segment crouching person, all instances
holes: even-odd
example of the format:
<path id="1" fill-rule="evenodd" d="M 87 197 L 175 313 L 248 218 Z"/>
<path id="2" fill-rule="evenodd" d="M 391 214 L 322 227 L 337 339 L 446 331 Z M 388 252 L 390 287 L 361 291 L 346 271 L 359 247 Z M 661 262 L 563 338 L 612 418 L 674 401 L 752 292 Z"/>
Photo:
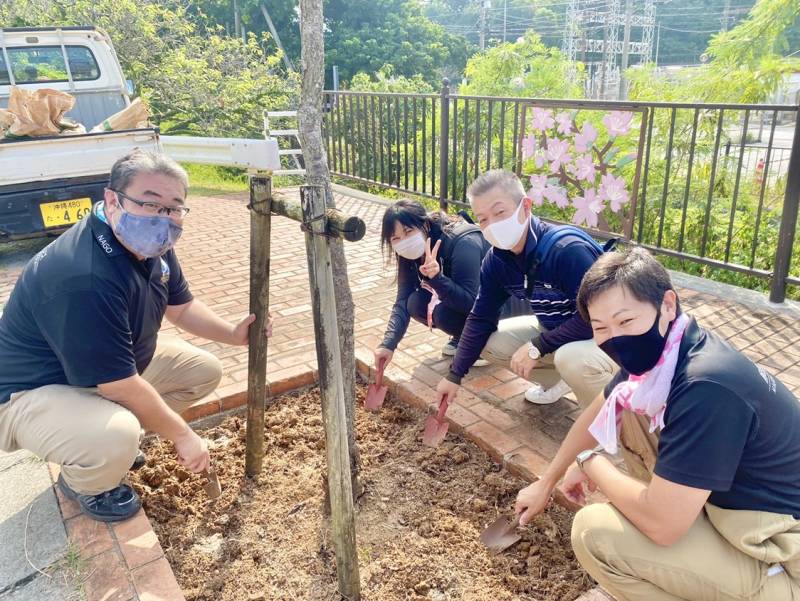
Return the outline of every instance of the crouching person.
<path id="1" fill-rule="evenodd" d="M 481 262 L 489 247 L 477 226 L 454 219 L 441 212 L 428 213 L 420 203 L 410 200 L 401 200 L 386 209 L 383 217 L 381 239 L 383 251 L 389 251 L 397 262 L 397 294 L 383 340 L 374 352 L 376 365 L 388 365 L 412 318 L 432 329 L 436 328 L 448 334 L 451 338 L 441 351 L 446 355 L 454 355 L 466 320 L 473 305 L 479 286 Z"/>
<path id="2" fill-rule="evenodd" d="M 209 455 L 205 442 L 181 419 L 180 412 L 215 389 L 221 378 L 221 364 L 214 356 L 179 339 L 158 335 L 163 317 L 189 333 L 222 343 L 246 345 L 252 315 L 237 324 L 228 323 L 192 296 L 172 246 L 180 237 L 189 209 L 185 203 L 188 184 L 186 172 L 171 159 L 138 151 L 114 163 L 104 200 L 93 207 L 92 212 L 37 255 L 25 267 L 0 318 L 0 450 L 9 452 L 24 448 L 61 467 L 58 485 L 66 496 L 75 500 L 87 516 L 100 521 L 118 521 L 134 515 L 141 504 L 134 490 L 121 482 L 130 467 L 144 463 L 138 448 L 142 426 L 172 441 L 180 463 L 194 473 L 208 468 Z"/>
<path id="3" fill-rule="evenodd" d="M 800 600 L 800 403 L 782 383 L 680 310 L 678 299 L 665 269 L 643 249 L 624 254 L 614 253 L 601 257 L 585 276 L 578 295 L 579 308 L 592 325 L 595 340 L 622 368 L 600 396 L 577 420 L 542 479 L 519 492 L 516 507 L 523 524 L 544 509 L 559 478 L 564 477 L 562 489 L 574 502 L 584 502 L 584 486 L 604 492 L 610 503 L 590 505 L 578 512 L 573 522 L 572 545 L 582 566 L 619 601 L 736 600 L 767 601 Z M 625 459 L 629 475 L 616 468 L 603 452 L 616 453 L 618 447 Z"/>

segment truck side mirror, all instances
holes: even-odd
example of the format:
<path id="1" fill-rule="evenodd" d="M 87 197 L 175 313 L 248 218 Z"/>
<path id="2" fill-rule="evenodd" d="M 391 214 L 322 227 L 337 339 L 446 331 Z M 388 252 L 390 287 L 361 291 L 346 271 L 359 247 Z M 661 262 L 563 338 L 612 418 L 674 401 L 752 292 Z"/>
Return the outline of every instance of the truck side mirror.
<path id="1" fill-rule="evenodd" d="M 135 86 L 132 80 L 128 79 L 126 81 L 126 89 L 129 96 L 133 96 L 135 92 Z"/>

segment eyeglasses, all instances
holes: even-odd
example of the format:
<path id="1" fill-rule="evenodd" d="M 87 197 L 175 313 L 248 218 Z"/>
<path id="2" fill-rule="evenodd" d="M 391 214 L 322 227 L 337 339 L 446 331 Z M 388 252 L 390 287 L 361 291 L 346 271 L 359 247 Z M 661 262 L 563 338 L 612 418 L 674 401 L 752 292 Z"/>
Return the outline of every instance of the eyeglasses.
<path id="1" fill-rule="evenodd" d="M 142 201 L 132 198 L 121 192 L 112 189 L 118 196 L 132 202 L 141 208 L 147 214 L 153 216 L 164 214 L 169 217 L 174 217 L 178 219 L 183 219 L 189 213 L 190 208 L 185 206 L 169 207 L 159 203 L 147 201 Z"/>

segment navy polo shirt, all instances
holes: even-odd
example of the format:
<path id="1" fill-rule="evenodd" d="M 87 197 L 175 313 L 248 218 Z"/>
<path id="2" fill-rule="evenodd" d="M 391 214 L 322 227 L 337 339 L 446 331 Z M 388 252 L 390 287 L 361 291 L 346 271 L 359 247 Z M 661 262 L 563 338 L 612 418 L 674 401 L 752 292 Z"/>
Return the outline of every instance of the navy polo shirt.
<path id="1" fill-rule="evenodd" d="M 34 256 L 25 267 L 15 286 L 0 318 L 0 403 L 6 403 L 12 393 L 52 384 L 89 387 L 126 378 L 143 372 L 154 355 L 157 337 L 167 306 L 187 303 L 193 298 L 173 250 L 158 258 L 139 260 L 123 247 L 102 218 L 102 206 L 96 206 L 92 213 Z"/>
<path id="2" fill-rule="evenodd" d="M 711 491 L 709 502 L 722 508 L 742 510 L 756 510 L 800 517 L 800 403 L 780 381 L 714 334 L 703 329 L 692 318 L 681 341 L 677 366 L 667 401 L 664 419 L 665 425 L 660 434 L 655 473 L 666 480 L 687 486 Z M 607 396 L 616 383 L 627 377 L 623 370 L 606 388 Z"/>

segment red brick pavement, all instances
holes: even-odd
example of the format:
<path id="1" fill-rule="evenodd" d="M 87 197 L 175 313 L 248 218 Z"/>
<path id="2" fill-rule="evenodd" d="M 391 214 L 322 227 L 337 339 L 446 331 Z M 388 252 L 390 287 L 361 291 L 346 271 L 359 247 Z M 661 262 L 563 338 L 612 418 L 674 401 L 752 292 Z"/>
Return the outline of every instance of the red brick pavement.
<path id="1" fill-rule="evenodd" d="M 577 405 L 567 400 L 543 407 L 526 403 L 522 394 L 528 385 L 506 369 L 490 366 L 471 370 L 457 404 L 448 413 L 452 431 L 466 435 L 515 474 L 534 480 L 551 458 L 578 413 Z M 191 198 L 192 213 L 177 252 L 194 294 L 221 315 L 233 321 L 248 313 L 249 229 L 245 194 L 219 198 Z M 316 358 L 303 236 L 297 223 L 277 216 L 273 221 L 270 304 L 276 320 L 274 337 L 269 342 L 268 378 L 272 395 L 313 382 L 316 375 Z M 685 309 L 774 374 L 796 392 L 800 393 L 800 325 L 790 317 L 764 310 L 755 311 L 729 300 L 683 288 L 679 293 Z M 378 238 L 383 203 L 336 193 L 336 203 L 343 211 L 360 214 L 367 224 L 367 236 L 359 243 L 345 243 L 348 268 L 356 310 L 356 340 L 359 371 L 371 375 L 372 349 L 379 343 L 395 294 L 393 270 L 382 261 Z M 439 352 L 447 337 L 412 322 L 386 374 L 397 398 L 431 411 L 436 404 L 435 385 L 450 364 Z M 247 350 L 197 339 L 166 323 L 162 331 L 171 331 L 216 354 L 224 364 L 223 382 L 214 394 L 194 405 L 184 416 L 193 420 L 246 402 Z M 22 267 L 0 268 L 0 306 L 5 302 Z M 594 591 L 585 600 L 602 598 Z M 280 193 L 297 196 L 296 188 Z"/>
<path id="2" fill-rule="evenodd" d="M 245 194 L 217 198 L 192 198 L 193 210 L 177 250 L 194 294 L 223 316 L 234 321 L 248 313 L 248 257 L 249 223 Z M 476 437 L 496 443 L 494 454 L 514 451 L 507 437 L 519 441 L 524 451 L 519 455 L 550 459 L 578 412 L 576 405 L 567 401 L 547 406 L 534 406 L 525 402 L 522 394 L 528 385 L 503 368 L 490 366 L 473 369 L 466 379 L 458 412 L 453 414 L 458 424 Z M 269 344 L 268 376 L 271 394 L 311 382 L 317 367 L 303 236 L 297 223 L 277 216 L 273 221 L 270 287 L 270 305 L 276 317 L 275 333 Z M 680 292 L 683 306 L 705 326 L 717 332 L 778 377 L 796 393 L 800 393 L 800 325 L 789 317 L 765 310 L 753 311 L 738 303 L 683 288 Z M 384 206 L 378 202 L 336 193 L 336 203 L 343 210 L 361 215 L 367 224 L 367 236 L 359 243 L 345 243 L 348 268 L 355 303 L 357 351 L 365 366 L 371 364 L 371 350 L 380 341 L 395 293 L 393 268 L 384 264 L 377 239 Z M 447 337 L 412 322 L 386 375 L 432 403 L 432 388 L 450 364 L 439 352 Z M 165 323 L 164 331 L 173 331 L 217 355 L 224 364 L 223 382 L 211 398 L 216 404 L 199 404 L 186 415 L 191 419 L 243 403 L 247 372 L 247 350 L 197 339 Z M 6 302 L 21 267 L 0 270 L 0 303 Z M 279 192 L 296 196 L 296 188 Z"/>

